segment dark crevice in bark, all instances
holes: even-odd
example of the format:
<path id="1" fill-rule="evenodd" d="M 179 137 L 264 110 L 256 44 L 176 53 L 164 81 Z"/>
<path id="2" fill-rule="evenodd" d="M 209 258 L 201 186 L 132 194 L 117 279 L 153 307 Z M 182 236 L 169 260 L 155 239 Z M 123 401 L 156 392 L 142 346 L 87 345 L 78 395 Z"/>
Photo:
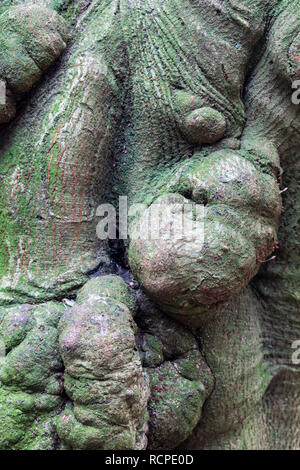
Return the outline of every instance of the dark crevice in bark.
<path id="1" fill-rule="evenodd" d="M 126 257 L 125 246 L 124 241 L 122 240 L 116 239 L 114 240 L 109 240 L 109 244 L 110 252 L 112 259 L 114 262 L 116 267 L 116 271 L 121 270 L 129 270 L 129 265 Z"/>

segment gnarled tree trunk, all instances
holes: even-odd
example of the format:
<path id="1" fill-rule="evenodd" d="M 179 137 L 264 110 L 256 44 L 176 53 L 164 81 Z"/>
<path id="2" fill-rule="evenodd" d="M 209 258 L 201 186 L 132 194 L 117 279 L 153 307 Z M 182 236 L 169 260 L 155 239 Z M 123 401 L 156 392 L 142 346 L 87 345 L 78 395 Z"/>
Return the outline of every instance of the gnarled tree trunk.
<path id="1" fill-rule="evenodd" d="M 300 376 L 296 348 L 300 343 L 299 133 L 300 115 L 294 88 L 299 77 L 300 33 L 299 0 L 27 0 L 3 0 L 0 7 L 0 73 L 2 100 L 0 107 L 0 395 L 0 449 L 300 449 Z M 110 226 L 107 239 L 99 238 L 99 207 L 118 209 L 120 198 L 126 196 L 129 207 L 129 237 L 120 237 Z M 193 233 L 183 234 L 178 220 L 183 206 L 190 208 L 184 220 L 195 228 Z M 158 209 L 159 237 L 144 236 L 154 229 L 152 214 Z M 195 217 L 200 206 L 202 219 Z"/>

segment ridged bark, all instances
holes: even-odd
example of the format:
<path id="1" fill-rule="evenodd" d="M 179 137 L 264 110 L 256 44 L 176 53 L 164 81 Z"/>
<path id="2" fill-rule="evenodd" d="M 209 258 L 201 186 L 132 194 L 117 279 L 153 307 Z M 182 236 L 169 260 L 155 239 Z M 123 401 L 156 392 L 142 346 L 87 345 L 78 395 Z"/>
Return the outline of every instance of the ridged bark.
<path id="1" fill-rule="evenodd" d="M 299 366 L 292 363 L 292 342 L 300 340 L 299 179 L 299 105 L 291 103 L 292 85 L 299 73 L 299 1 L 253 0 L 148 0 L 4 1 L 0 7 L 0 77 L 7 89 L 7 104 L 0 106 L 0 351 L 4 352 L 0 365 L 0 449 L 155 449 L 300 449 Z M 147 240 L 133 238 L 133 233 L 143 232 L 148 215 L 157 201 L 164 207 L 163 222 L 167 227 L 169 205 L 185 203 L 204 205 L 204 244 L 197 238 Z M 144 212 L 130 218 L 131 238 L 123 245 L 96 239 L 96 207 L 126 194 L 130 203 L 144 203 Z M 288 188 L 282 198 L 279 190 Z"/>

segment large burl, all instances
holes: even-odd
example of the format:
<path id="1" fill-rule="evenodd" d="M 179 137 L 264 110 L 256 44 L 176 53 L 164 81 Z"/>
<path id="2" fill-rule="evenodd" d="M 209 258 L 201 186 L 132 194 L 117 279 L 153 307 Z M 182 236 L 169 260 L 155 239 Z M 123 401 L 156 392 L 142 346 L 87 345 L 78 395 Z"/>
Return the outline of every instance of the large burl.
<path id="1" fill-rule="evenodd" d="M 291 102 L 292 86 L 299 69 L 299 22 L 298 1 L 218 0 L 99 0 L 62 3 L 45 0 L 11 2 L 15 7 L 1 6 L 0 75 L 8 96 L 1 106 L 0 201 L 0 306 L 1 371 L 0 376 L 1 449 L 171 449 L 176 448 L 225 449 L 299 448 L 299 370 L 291 361 L 291 343 L 299 338 L 299 298 L 298 221 L 294 216 L 293 202 L 298 198 L 299 107 Z M 143 203 L 142 210 L 131 211 L 128 244 L 116 256 L 115 247 L 96 237 L 97 206 L 126 195 L 132 203 Z M 195 225 L 195 231 L 187 236 L 176 223 L 183 204 L 191 207 L 186 220 Z M 150 214 L 159 204 L 161 237 L 148 239 Z M 58 9 L 70 22 L 72 34 L 66 51 L 41 80 L 41 75 L 66 48 L 67 24 L 52 8 Z M 279 234 L 280 251 L 272 258 L 278 243 L 278 223 L 283 210 L 280 191 L 288 186 Z M 204 208 L 197 220 L 197 204 Z"/>
<path id="2" fill-rule="evenodd" d="M 75 405 L 60 415 L 57 426 L 59 437 L 73 449 L 107 449 L 140 450 L 145 449 L 147 442 L 146 432 L 147 428 L 147 403 L 149 396 L 148 386 L 135 345 L 135 336 L 137 327 L 133 319 L 132 311 L 135 303 L 123 280 L 115 276 L 104 276 L 106 277 L 91 279 L 79 292 L 75 306 L 64 314 L 60 322 L 60 348 L 65 367 L 65 390 Z"/>
<path id="3" fill-rule="evenodd" d="M 8 122 L 15 116 L 15 107 L 16 101 L 22 97 L 23 93 L 28 92 L 41 77 L 43 72 L 59 57 L 66 47 L 67 31 L 66 25 L 62 18 L 55 12 L 38 5 L 28 4 L 30 5 L 11 8 L 1 15 L 0 20 L 0 77 L 5 86 L 6 98 L 0 106 L 0 123 Z"/>
<path id="4" fill-rule="evenodd" d="M 276 232 L 281 211 L 280 191 L 277 179 L 279 172 L 279 155 L 272 141 L 252 135 L 248 126 L 242 95 L 249 60 L 264 32 L 266 16 L 265 2 L 254 1 L 238 5 L 234 2 L 227 2 L 218 8 L 214 2 L 188 2 L 183 22 L 176 21 L 176 5 L 173 12 L 170 1 L 153 7 L 153 11 L 145 14 L 140 24 L 131 27 L 151 36 L 141 56 L 132 44 L 132 66 L 134 94 L 133 115 L 134 137 L 131 143 L 132 152 L 135 156 L 131 171 L 134 182 L 130 187 L 137 202 L 144 202 L 151 207 L 132 221 L 135 240 L 130 243 L 129 256 L 132 269 L 146 290 L 165 310 L 189 324 L 200 324 L 203 319 L 248 284 L 261 265 L 273 251 L 277 240 Z M 145 237 L 150 211 L 154 206 L 149 204 L 162 204 L 163 212 L 167 213 L 169 204 L 204 204 L 204 243 L 199 235 L 200 227 L 188 237 L 179 233 L 181 226 L 175 227 L 173 236 L 164 238 L 169 220 L 163 216 L 161 236 L 149 240 Z M 169 14 L 175 15 L 171 38 L 156 33 L 156 23 L 166 26 Z M 151 64 L 152 43 L 160 55 L 161 68 Z M 178 53 L 176 47 L 181 37 L 185 38 Z M 146 99 L 139 95 L 142 87 Z M 148 22 L 153 25 L 148 31 Z M 174 59 L 169 58 L 173 51 Z M 188 27 L 188 38 L 185 32 Z"/>

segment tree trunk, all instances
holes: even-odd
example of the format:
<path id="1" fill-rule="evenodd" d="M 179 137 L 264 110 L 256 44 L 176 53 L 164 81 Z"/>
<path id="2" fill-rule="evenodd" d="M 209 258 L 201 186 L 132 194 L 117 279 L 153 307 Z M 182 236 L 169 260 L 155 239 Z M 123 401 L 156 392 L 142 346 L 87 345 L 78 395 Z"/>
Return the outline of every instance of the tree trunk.
<path id="1" fill-rule="evenodd" d="M 300 346 L 299 124 L 300 116 L 296 89 L 299 75 L 300 21 L 299 0 L 79 0 L 3 0 L 0 7 L 0 156 L 0 449 L 270 449 L 300 449 L 300 372 L 296 348 Z M 128 231 L 121 211 L 125 198 L 128 209 Z"/>

